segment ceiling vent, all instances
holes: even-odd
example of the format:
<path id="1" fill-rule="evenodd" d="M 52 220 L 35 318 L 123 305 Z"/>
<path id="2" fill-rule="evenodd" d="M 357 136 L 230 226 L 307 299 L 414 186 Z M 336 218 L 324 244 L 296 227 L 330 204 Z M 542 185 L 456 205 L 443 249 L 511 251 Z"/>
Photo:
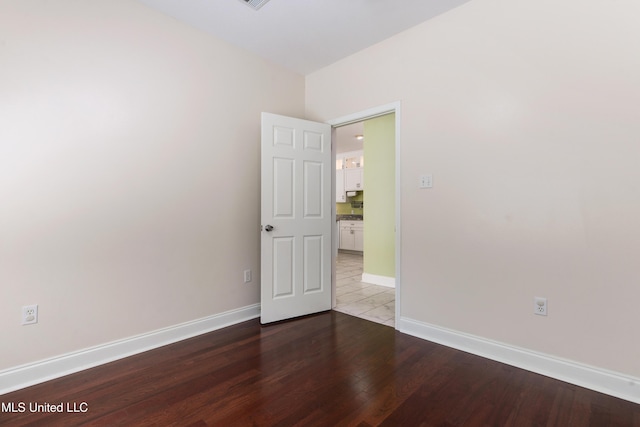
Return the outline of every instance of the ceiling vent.
<path id="1" fill-rule="evenodd" d="M 270 0 L 242 0 L 242 1 L 256 10 L 260 9 L 263 5 L 267 3 Z"/>

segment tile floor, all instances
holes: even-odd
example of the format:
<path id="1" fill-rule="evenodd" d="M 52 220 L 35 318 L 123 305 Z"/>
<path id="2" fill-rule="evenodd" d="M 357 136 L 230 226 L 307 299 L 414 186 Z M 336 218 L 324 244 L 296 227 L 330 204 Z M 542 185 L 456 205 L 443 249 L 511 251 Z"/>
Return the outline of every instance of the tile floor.
<path id="1" fill-rule="evenodd" d="M 361 282 L 363 269 L 363 255 L 339 252 L 336 261 L 336 306 L 334 310 L 379 323 L 395 327 L 395 289 Z"/>

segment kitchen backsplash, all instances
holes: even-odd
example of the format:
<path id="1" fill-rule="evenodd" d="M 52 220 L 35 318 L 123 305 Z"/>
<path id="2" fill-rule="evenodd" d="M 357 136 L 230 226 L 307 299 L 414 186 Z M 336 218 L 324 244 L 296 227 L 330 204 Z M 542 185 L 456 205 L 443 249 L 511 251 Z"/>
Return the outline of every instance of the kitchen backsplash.
<path id="1" fill-rule="evenodd" d="M 346 203 L 336 203 L 336 214 L 341 215 L 346 215 L 350 214 L 359 215 L 363 215 L 364 211 L 363 207 L 357 208 L 359 207 L 353 207 L 351 202 L 358 202 L 354 204 L 362 206 L 364 201 L 364 196 L 363 192 L 359 192 L 356 196 L 350 197 Z"/>

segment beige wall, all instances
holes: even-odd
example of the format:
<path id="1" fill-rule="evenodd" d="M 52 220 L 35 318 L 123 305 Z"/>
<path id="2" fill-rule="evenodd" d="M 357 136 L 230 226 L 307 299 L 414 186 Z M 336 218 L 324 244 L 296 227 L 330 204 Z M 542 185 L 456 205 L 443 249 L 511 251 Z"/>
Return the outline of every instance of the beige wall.
<path id="1" fill-rule="evenodd" d="M 0 340 L 0 370 L 215 314 L 259 302 L 259 134 L 261 110 L 298 117 L 304 114 L 304 78 L 274 66 L 132 1 L 1 1 L 0 6 Z M 29 326 L 20 326 L 21 305 L 39 303 L 40 323 Z M 243 284 L 242 269 L 253 268 L 253 283 Z"/>
<path id="2" fill-rule="evenodd" d="M 640 342 L 637 338 L 640 295 L 638 257 L 640 253 L 640 61 L 639 3 L 629 0 L 620 2 L 527 0 L 518 1 L 476 0 L 308 76 L 306 90 L 307 117 L 324 121 L 401 100 L 402 297 L 401 316 L 639 377 Z M 549 317 L 533 316 L 533 296 L 548 297 Z M 432 172 L 435 187 L 427 191 L 418 189 L 419 175 Z"/>

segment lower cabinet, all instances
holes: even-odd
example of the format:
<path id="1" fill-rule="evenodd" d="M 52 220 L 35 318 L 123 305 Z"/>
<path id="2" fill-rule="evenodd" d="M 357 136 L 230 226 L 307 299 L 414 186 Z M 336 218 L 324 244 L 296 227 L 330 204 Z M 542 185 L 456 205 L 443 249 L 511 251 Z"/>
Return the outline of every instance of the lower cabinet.
<path id="1" fill-rule="evenodd" d="M 340 230 L 339 248 L 341 249 L 359 251 L 363 251 L 363 221 L 340 221 L 339 232 Z"/>

